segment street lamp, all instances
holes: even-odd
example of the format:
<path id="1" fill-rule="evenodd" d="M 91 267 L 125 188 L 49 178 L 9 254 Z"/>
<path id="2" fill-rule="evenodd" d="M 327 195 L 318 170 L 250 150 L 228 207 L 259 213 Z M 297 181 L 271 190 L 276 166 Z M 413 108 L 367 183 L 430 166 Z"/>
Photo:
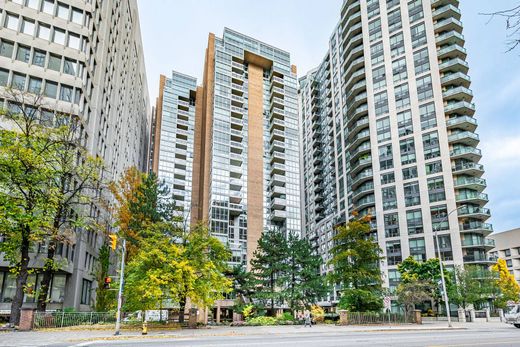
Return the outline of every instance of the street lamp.
<path id="1" fill-rule="evenodd" d="M 451 211 L 439 222 L 437 227 L 433 229 L 437 247 L 437 255 L 439 260 L 441 277 L 442 287 L 443 293 L 446 309 L 448 323 L 448 327 L 452 328 L 451 322 L 451 318 L 449 305 L 449 301 L 446 289 L 446 285 L 444 276 L 443 267 L 443 262 L 442 262 L 440 249 L 438 237 L 438 230 L 444 221 L 448 221 L 449 216 L 454 212 L 467 205 L 462 205 Z"/>

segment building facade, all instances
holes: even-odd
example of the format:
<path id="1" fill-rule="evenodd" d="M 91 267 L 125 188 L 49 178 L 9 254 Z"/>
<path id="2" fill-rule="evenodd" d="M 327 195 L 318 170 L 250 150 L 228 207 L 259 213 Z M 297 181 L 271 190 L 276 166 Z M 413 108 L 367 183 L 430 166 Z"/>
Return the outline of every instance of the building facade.
<path id="1" fill-rule="evenodd" d="M 174 193 L 184 197 L 185 215 L 189 213 L 192 224 L 201 221 L 207 222 L 213 234 L 230 247 L 232 254 L 231 265 L 248 265 L 262 232 L 275 228 L 288 233 L 300 234 L 301 224 L 300 201 L 299 144 L 296 67 L 291 65 L 289 53 L 229 29 L 225 28 L 222 38 L 209 34 L 202 84 L 195 89 L 195 80 L 182 75 L 182 79 L 191 82 L 178 87 L 167 101 L 168 79 L 162 78 L 155 114 L 154 170 L 160 177 L 172 177 Z M 177 118 L 171 129 L 165 129 L 167 118 Z M 180 128 L 179 115 L 185 116 L 186 128 Z M 181 114 L 181 101 L 190 102 Z M 180 74 L 174 73 L 172 80 L 176 79 Z M 174 164 L 167 158 L 176 158 Z M 192 168 L 185 171 L 184 166 Z"/>
<path id="2" fill-rule="evenodd" d="M 409 255 L 420 261 L 437 256 L 433 232 L 438 231 L 441 255 L 448 267 L 465 264 L 490 264 L 486 251 L 493 247 L 486 237 L 493 229 L 486 221 L 491 215 L 485 206 L 489 198 L 483 191 L 486 186 L 480 161 L 479 138 L 475 132 L 477 125 L 468 69 L 461 16 L 457 0 L 370 0 L 364 1 L 344 0 L 341 10 L 341 18 L 330 39 L 328 51 L 320 67 L 300 80 L 300 100 L 303 129 L 305 209 L 304 233 L 311 239 L 319 239 L 318 249 L 326 260 L 333 233 L 330 227 L 351 219 L 355 211 L 360 216 L 372 216 L 372 231 L 386 258 L 381 265 L 385 285 L 394 291 L 399 282 L 398 264 Z M 334 190 L 336 212 L 320 216 L 328 205 L 317 203 L 330 194 L 315 195 L 328 190 Z M 324 167 L 328 155 L 334 159 Z M 332 175 L 327 171 L 331 166 L 336 171 Z M 323 155 L 312 155 L 313 151 L 327 153 Z"/>
<path id="3" fill-rule="evenodd" d="M 495 244 L 495 247 L 489 251 L 489 255 L 494 258 L 500 258 L 505 260 L 509 271 L 520 285 L 520 228 L 516 228 L 514 229 L 498 233 L 494 233 L 489 236 L 489 239 L 493 240 Z"/>
<path id="4" fill-rule="evenodd" d="M 105 179 L 110 180 L 116 179 L 128 166 L 135 166 L 144 172 L 147 168 L 150 118 L 150 109 L 136 1 L 64 0 L 0 0 L 0 106 L 8 108 L 27 106 L 12 104 L 6 89 L 10 87 L 32 94 L 42 95 L 43 101 L 38 113 L 42 120 L 52 125 L 56 113 L 71 113 L 79 117 L 83 124 L 82 134 L 83 140 L 91 154 L 103 158 L 106 166 Z M 90 310 L 94 300 L 96 259 L 102 238 L 91 232 L 77 232 L 73 242 L 59 245 L 58 255 L 65 263 L 52 280 L 49 309 L 72 307 L 78 310 Z M 8 309 L 14 290 L 14 277 L 8 273 L 8 264 L 0 260 L 0 310 Z M 35 246 L 35 253 L 31 254 L 31 266 L 40 267 L 46 255 L 46 243 Z M 89 210 L 92 217 L 99 216 L 99 208 L 93 204 Z M 38 287 L 39 277 L 34 273 L 30 281 Z M 30 302 L 33 298 L 27 297 L 25 301 Z"/>

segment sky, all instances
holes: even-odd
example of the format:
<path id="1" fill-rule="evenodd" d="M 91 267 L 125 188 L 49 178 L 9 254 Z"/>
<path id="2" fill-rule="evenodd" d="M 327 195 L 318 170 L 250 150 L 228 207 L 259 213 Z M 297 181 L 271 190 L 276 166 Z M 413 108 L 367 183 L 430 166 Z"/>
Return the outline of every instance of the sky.
<path id="1" fill-rule="evenodd" d="M 172 69 L 196 77 L 201 81 L 205 48 L 209 31 L 221 37 L 225 26 L 290 52 L 293 64 L 297 65 L 299 77 L 318 65 L 325 54 L 331 33 L 338 21 L 342 0 L 258 0 L 138 0 L 149 92 L 153 105 L 158 92 L 159 74 L 170 76 Z M 477 132 L 480 136 L 483 158 L 481 162 L 485 167 L 488 187 L 485 192 L 489 195 L 492 217 L 489 221 L 497 232 L 520 227 L 520 47 L 515 51 L 507 53 L 507 34 L 505 20 L 480 14 L 511 8 L 518 4 L 520 0 L 461 0 L 460 5 L 471 79 L 477 111 L 475 115 L 479 124 Z"/>

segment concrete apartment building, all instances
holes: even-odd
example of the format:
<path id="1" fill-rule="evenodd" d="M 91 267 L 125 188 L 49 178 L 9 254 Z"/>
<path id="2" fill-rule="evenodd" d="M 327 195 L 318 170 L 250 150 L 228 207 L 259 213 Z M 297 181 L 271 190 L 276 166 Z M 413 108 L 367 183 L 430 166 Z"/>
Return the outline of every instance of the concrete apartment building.
<path id="1" fill-rule="evenodd" d="M 352 218 L 355 211 L 361 216 L 372 216 L 372 233 L 386 256 L 381 265 L 385 285 L 394 291 L 399 282 L 398 264 L 409 255 L 420 261 L 435 257 L 434 231 L 438 229 L 442 258 L 448 267 L 465 264 L 490 264 L 487 252 L 494 243 L 485 237 L 492 232 L 492 226 L 486 222 L 491 212 L 484 207 L 489 199 L 483 191 L 486 186 L 476 130 L 477 126 L 464 45 L 463 26 L 457 0 L 344 0 L 341 10 L 341 18 L 330 39 L 328 52 L 320 65 L 300 79 L 300 109 L 302 128 L 302 164 L 304 193 L 303 234 L 310 239 L 326 261 L 330 258 L 329 251 L 332 245 L 333 227 Z M 335 292 L 329 300 L 337 300 Z M 322 272 L 331 270 L 324 265 Z"/>
<path id="2" fill-rule="evenodd" d="M 514 229 L 489 235 L 489 238 L 494 241 L 495 247 L 488 252 L 491 257 L 505 259 L 509 271 L 520 285 L 520 228 L 516 228 Z"/>
<path id="3" fill-rule="evenodd" d="M 202 85 L 196 88 L 195 79 L 173 71 L 172 78 L 161 77 L 160 91 L 155 110 L 155 125 L 152 167 L 161 179 L 166 179 L 177 201 L 183 202 L 185 215 L 189 214 L 192 222 L 207 221 L 214 235 L 231 248 L 233 265 L 248 265 L 262 232 L 274 228 L 290 233 L 300 233 L 300 197 L 298 117 L 296 67 L 290 63 L 290 54 L 225 27 L 222 38 L 209 34 Z"/>
<path id="4" fill-rule="evenodd" d="M 91 153 L 104 159 L 106 166 L 106 180 L 116 179 L 127 167 L 135 165 L 143 171 L 147 169 L 150 117 L 150 109 L 136 1 L 64 0 L 0 0 L 0 107 L 14 107 L 5 91 L 5 87 L 16 87 L 30 93 L 43 94 L 44 102 L 39 112 L 42 118 L 52 123 L 55 112 L 72 113 L 80 117 L 84 124 L 83 139 Z M 58 256 L 64 260 L 64 265 L 52 280 L 49 309 L 71 307 L 77 310 L 91 310 L 97 285 L 93 276 L 96 264 L 97 252 L 103 240 L 92 232 L 77 232 L 75 243 L 58 245 Z M 0 260 L 0 310 L 8 310 L 15 286 L 13 275 L 8 273 L 8 263 Z M 46 254 L 46 244 L 35 245 L 35 253 L 31 253 L 31 266 L 40 267 Z M 95 206 L 91 206 L 91 216 L 98 216 L 99 209 Z M 30 280 L 38 286 L 39 279 L 37 274 L 32 274 Z M 24 300 L 29 303 L 35 299 L 28 297 Z"/>

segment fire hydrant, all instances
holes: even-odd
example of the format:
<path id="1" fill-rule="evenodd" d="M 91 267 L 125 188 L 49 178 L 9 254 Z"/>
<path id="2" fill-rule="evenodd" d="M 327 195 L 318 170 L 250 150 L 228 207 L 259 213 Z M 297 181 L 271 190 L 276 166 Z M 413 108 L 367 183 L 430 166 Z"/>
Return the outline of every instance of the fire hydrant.
<path id="1" fill-rule="evenodd" d="M 147 335 L 147 323 L 148 322 L 144 321 L 142 327 L 142 335 Z"/>

